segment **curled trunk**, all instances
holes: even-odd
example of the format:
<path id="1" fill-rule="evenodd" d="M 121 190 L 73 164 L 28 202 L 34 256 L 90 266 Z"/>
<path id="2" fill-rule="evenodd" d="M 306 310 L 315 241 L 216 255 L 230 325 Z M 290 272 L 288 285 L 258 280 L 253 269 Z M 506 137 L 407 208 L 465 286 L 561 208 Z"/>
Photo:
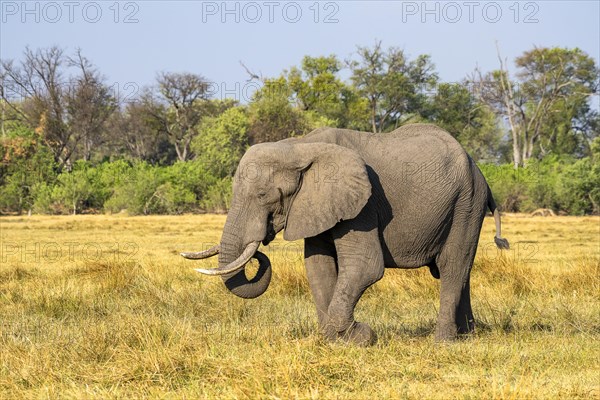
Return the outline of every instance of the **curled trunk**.
<path id="1" fill-rule="evenodd" d="M 267 256 L 260 252 L 255 250 L 251 257 L 257 259 L 259 263 L 258 272 L 254 278 L 248 279 L 245 272 L 245 266 L 238 270 L 221 276 L 226 287 L 234 294 L 239 297 L 247 299 L 255 298 L 263 294 L 269 286 L 272 274 L 270 261 Z M 241 236 L 238 228 L 245 225 L 245 220 L 246 210 L 241 210 L 234 205 L 228 215 L 221 240 L 219 258 L 219 268 L 224 268 L 237 260 L 248 247 Z"/>
<path id="2" fill-rule="evenodd" d="M 271 279 L 272 271 L 270 261 L 267 256 L 259 251 L 256 251 L 253 257 L 259 261 L 259 268 L 255 277 L 249 280 L 246 276 L 245 272 L 245 268 L 227 275 L 223 275 L 222 278 L 227 288 L 234 294 L 239 297 L 247 299 L 255 298 L 263 294 L 268 287 Z"/>

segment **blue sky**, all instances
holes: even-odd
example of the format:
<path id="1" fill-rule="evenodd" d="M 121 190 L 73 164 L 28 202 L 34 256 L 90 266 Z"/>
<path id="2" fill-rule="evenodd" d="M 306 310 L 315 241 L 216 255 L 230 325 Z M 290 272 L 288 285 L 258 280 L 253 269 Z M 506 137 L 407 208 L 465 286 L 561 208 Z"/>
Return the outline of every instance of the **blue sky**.
<path id="1" fill-rule="evenodd" d="M 276 1 L 238 2 L 165 1 L 27 2 L 1 0 L 0 5 L 0 58 L 19 59 L 26 45 L 35 48 L 59 45 L 71 51 L 78 47 L 103 72 L 109 83 L 123 87 L 130 81 L 137 87 L 152 83 L 158 71 L 187 71 L 201 74 L 220 87 L 218 97 L 244 96 L 247 75 L 239 61 L 265 76 L 274 76 L 293 65 L 298 65 L 305 54 L 313 56 L 335 54 L 344 59 L 351 57 L 357 45 L 370 45 L 380 39 L 385 47 L 394 46 L 404 49 L 409 55 L 430 54 L 442 79 L 446 81 L 460 80 L 477 65 L 485 71 L 498 67 L 495 43 L 499 44 L 502 54 L 510 60 L 534 46 L 579 47 L 598 60 L 600 56 L 600 1 L 495 1 L 417 2 L 405 1 L 368 1 L 304 2 Z M 235 91 L 237 81 L 239 93 L 229 96 L 225 91 Z"/>

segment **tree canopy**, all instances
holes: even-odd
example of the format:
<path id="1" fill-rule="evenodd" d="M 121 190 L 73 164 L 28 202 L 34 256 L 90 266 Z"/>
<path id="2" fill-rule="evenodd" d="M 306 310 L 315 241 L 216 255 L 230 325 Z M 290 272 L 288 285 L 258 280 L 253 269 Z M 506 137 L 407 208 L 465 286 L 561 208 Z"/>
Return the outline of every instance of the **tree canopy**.
<path id="1" fill-rule="evenodd" d="M 499 53 L 497 70 L 469 72 L 461 82 L 442 82 L 430 54 L 411 55 L 400 49 L 376 42 L 371 46 L 359 46 L 346 61 L 335 55 L 307 56 L 275 77 L 249 76 L 259 87 L 247 103 L 216 97 L 210 89 L 211 81 L 199 72 L 160 72 L 153 83 L 126 99 L 115 94 L 98 68 L 79 49 L 69 55 L 60 47 L 25 49 L 19 60 L 0 60 L 0 212 L 73 212 L 127 209 L 134 213 L 183 212 L 194 210 L 226 210 L 233 172 L 248 146 L 303 135 L 316 128 L 326 126 L 376 132 L 383 135 L 408 122 L 430 122 L 441 126 L 457 139 L 487 175 L 501 171 L 501 178 L 491 180 L 505 208 L 518 211 L 541 205 L 574 213 L 598 213 L 600 115 L 598 108 L 599 70 L 596 60 L 578 48 L 534 47 L 515 58 L 512 64 Z M 546 175 L 523 182 L 522 177 L 540 170 Z M 510 163 L 514 174 L 506 172 L 506 163 Z"/>

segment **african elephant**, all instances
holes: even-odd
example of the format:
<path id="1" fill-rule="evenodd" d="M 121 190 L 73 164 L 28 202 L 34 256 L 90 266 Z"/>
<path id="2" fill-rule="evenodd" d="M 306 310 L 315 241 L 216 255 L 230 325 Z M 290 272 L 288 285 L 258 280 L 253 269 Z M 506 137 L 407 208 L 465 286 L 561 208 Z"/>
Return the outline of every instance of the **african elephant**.
<path id="1" fill-rule="evenodd" d="M 500 248 L 508 248 L 508 242 L 501 237 L 499 213 L 486 180 L 474 162 L 455 139 L 441 128 L 428 124 L 410 124 L 385 135 L 330 128 L 320 128 L 303 137 L 255 145 L 249 148 L 241 160 L 233 182 L 233 198 L 219 246 L 199 253 L 181 253 L 185 258 L 200 259 L 218 254 L 218 269 L 197 271 L 212 275 L 221 275 L 227 288 L 241 298 L 256 298 L 267 289 L 271 276 L 271 266 L 268 258 L 257 250 L 261 242 L 266 246 L 282 229 L 286 240 L 304 239 L 305 266 L 310 288 L 316 307 L 320 329 L 328 340 L 340 339 L 365 345 L 374 343 L 377 337 L 369 326 L 354 320 L 354 308 L 364 291 L 384 276 L 384 268 L 414 268 L 428 266 L 433 276 L 441 280 L 440 306 L 435 335 L 436 340 L 450 340 L 475 329 L 470 299 L 470 273 L 476 252 L 482 224 L 487 208 L 493 213 L 496 227 L 495 244 Z M 259 260 L 259 268 L 255 278 L 248 280 L 243 267 L 253 256 Z"/>

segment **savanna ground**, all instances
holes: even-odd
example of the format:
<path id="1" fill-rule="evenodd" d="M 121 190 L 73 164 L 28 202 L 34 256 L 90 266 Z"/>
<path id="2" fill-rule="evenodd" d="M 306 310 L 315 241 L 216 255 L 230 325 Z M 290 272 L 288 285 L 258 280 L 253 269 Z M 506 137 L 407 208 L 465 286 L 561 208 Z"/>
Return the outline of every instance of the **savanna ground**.
<path id="1" fill-rule="evenodd" d="M 225 216 L 128 217 L 118 216 L 1 217 L 0 312 L 0 398 L 340 398 L 463 398 L 467 399 L 540 398 L 600 398 L 600 219 L 596 217 L 532 217 L 506 214 L 503 219 L 503 234 L 511 241 L 512 250 L 499 254 L 493 246 L 493 220 L 486 218 L 471 283 L 478 332 L 468 340 L 442 345 L 433 343 L 433 332 L 438 308 L 439 284 L 427 270 L 387 270 L 383 279 L 367 291 L 357 308 L 356 319 L 369 323 L 379 335 L 377 346 L 366 348 L 326 343 L 320 338 L 302 261 L 302 244 L 278 240 L 265 249 L 272 261 L 274 274 L 270 289 L 257 300 L 242 300 L 228 293 L 219 279 L 198 274 L 192 267 L 216 267 L 216 261 L 187 261 L 178 256 L 179 251 L 202 249 L 218 241 Z"/>

